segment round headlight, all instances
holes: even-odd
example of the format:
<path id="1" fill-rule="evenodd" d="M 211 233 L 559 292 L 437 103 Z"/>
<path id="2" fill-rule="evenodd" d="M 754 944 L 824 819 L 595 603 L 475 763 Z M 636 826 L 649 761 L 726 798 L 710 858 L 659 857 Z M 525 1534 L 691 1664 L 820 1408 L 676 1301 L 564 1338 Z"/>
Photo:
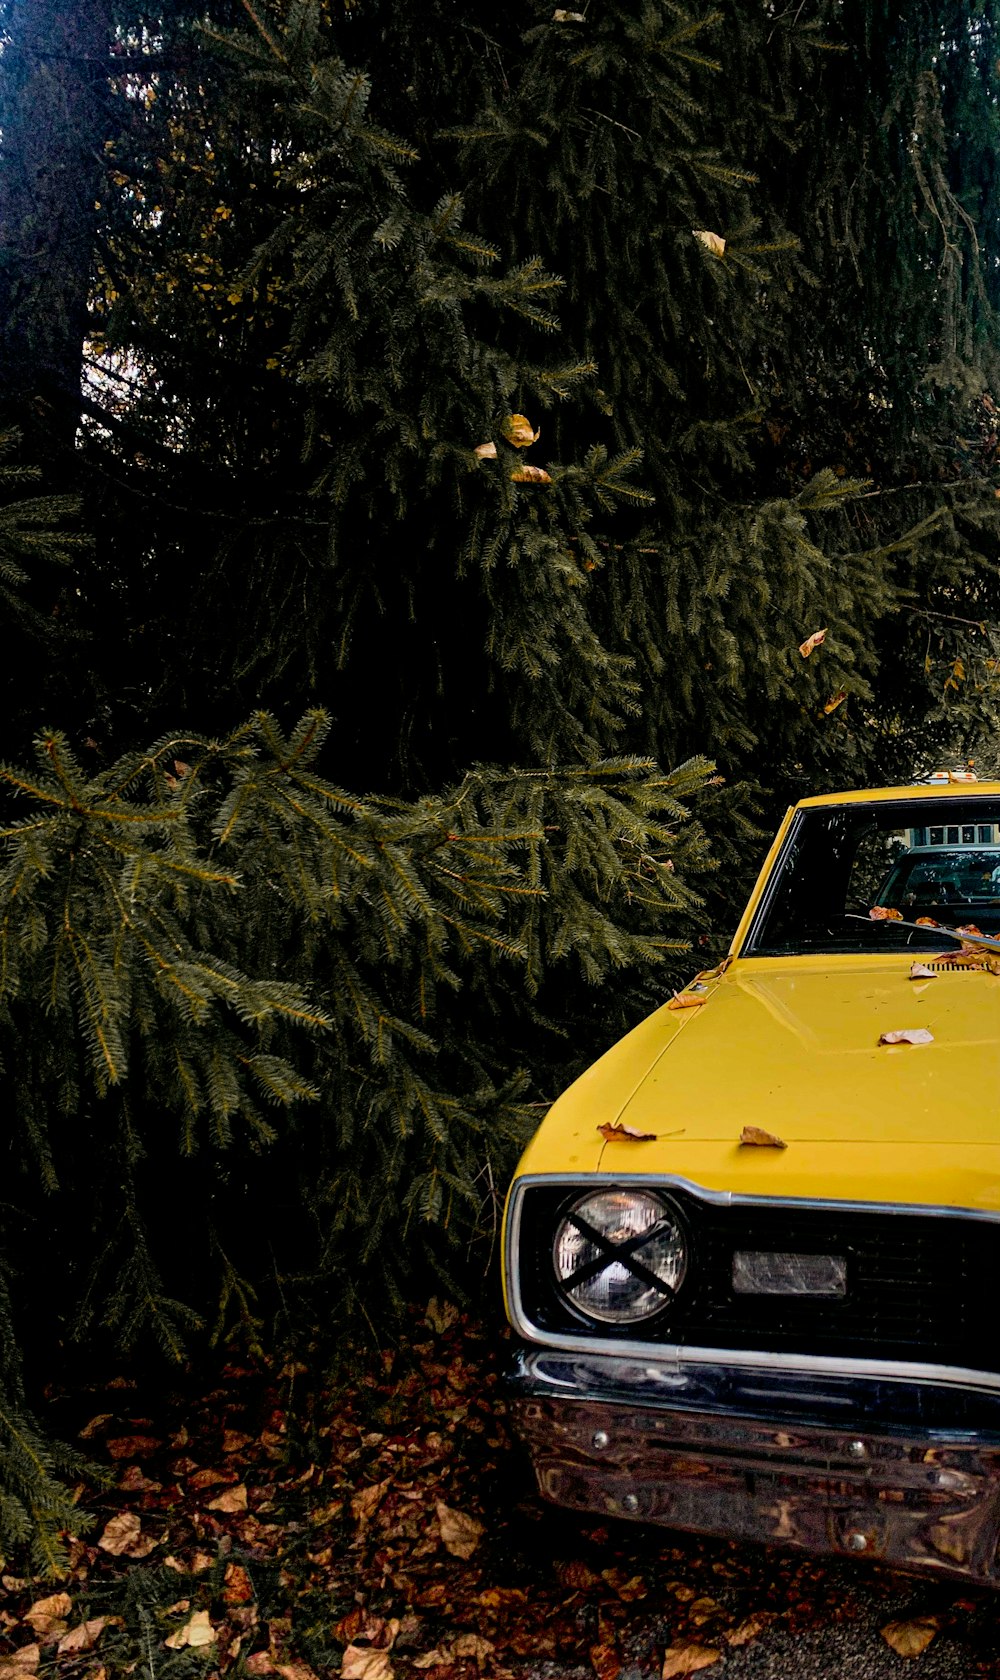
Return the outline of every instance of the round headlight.
<path id="1" fill-rule="evenodd" d="M 568 1301 L 589 1318 L 612 1324 L 624 1324 L 649 1318 L 667 1306 L 682 1283 L 687 1269 L 687 1247 L 680 1221 L 665 1201 L 655 1194 L 639 1188 L 592 1192 L 578 1199 L 564 1214 L 554 1238 L 553 1261 L 557 1279 Z"/>

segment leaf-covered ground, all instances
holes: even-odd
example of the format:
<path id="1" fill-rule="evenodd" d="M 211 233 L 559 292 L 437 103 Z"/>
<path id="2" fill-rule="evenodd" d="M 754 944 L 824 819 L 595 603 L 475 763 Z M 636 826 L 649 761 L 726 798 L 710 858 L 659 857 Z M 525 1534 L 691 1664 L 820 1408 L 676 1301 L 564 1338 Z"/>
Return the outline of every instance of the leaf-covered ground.
<path id="1" fill-rule="evenodd" d="M 103 1491 L 80 1490 L 92 1526 L 70 1544 L 71 1570 L 65 1582 L 34 1582 L 6 1570 L 2 1577 L 0 1680 L 64 1675 L 85 1680 L 183 1680 L 272 1676 L 285 1680 L 418 1680 L 531 1680 L 663 1680 L 712 1668 L 731 1680 L 920 1674 L 921 1680 L 1000 1675 L 1000 1601 L 991 1594 L 921 1581 L 876 1569 L 626 1525 L 587 1524 L 541 1509 L 508 1431 L 498 1382 L 503 1350 L 498 1338 L 435 1302 L 394 1350 L 362 1353 L 334 1384 L 297 1362 L 275 1370 L 228 1364 L 207 1392 L 145 1392 L 127 1377 L 90 1392 L 53 1395 L 53 1416 L 107 1472 Z"/>

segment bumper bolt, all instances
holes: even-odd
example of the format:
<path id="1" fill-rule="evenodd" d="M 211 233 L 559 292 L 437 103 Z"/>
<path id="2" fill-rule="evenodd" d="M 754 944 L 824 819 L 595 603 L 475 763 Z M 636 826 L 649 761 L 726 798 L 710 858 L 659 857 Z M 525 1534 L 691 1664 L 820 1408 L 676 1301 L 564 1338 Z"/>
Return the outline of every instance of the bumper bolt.
<path id="1" fill-rule="evenodd" d="M 856 1439 L 849 1442 L 847 1446 L 847 1452 L 850 1457 L 856 1459 L 864 1459 L 867 1455 L 867 1449 L 863 1440 Z"/>
<path id="2" fill-rule="evenodd" d="M 847 1550 L 858 1553 L 868 1550 L 868 1537 L 860 1531 L 851 1531 L 845 1537 L 844 1543 Z"/>
<path id="3" fill-rule="evenodd" d="M 609 1444 L 609 1435 L 603 1430 L 597 1430 L 592 1437 L 592 1445 L 594 1449 L 600 1451 L 605 1449 Z"/>
<path id="4" fill-rule="evenodd" d="M 637 1511 L 639 1503 L 637 1496 L 633 1493 L 624 1495 L 623 1506 L 626 1511 L 633 1512 Z"/>

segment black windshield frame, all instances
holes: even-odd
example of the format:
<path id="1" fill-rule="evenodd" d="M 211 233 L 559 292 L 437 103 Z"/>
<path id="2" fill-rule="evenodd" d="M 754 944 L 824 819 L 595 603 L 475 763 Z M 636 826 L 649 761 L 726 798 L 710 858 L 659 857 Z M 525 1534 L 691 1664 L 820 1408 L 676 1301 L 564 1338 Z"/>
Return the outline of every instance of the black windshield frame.
<path id="1" fill-rule="evenodd" d="M 879 886 L 871 886 L 868 898 L 851 898 L 851 887 L 857 876 L 857 860 L 862 843 L 885 847 L 885 867 L 879 878 L 883 887 L 895 860 L 889 850 L 890 839 L 902 831 L 938 826 L 1000 824 L 1000 796 L 964 792 L 945 798 L 866 801 L 804 807 L 797 809 L 739 953 L 740 957 L 783 957 L 818 954 L 863 954 L 955 951 L 955 942 L 930 927 L 899 927 L 893 919 L 870 919 L 867 912 L 878 903 Z M 984 934 L 1000 933 L 1000 897 L 996 904 L 968 903 L 927 904 L 905 918 L 914 922 L 920 913 L 950 929 L 973 922 Z"/>

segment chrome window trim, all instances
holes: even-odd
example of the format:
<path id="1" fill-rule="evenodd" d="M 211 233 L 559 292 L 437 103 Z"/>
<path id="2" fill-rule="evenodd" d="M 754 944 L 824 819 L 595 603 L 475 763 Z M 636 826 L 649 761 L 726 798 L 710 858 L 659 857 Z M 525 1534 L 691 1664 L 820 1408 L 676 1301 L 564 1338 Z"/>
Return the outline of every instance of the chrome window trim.
<path id="1" fill-rule="evenodd" d="M 507 1213 L 505 1253 L 505 1274 L 509 1317 L 516 1334 L 535 1346 L 568 1353 L 638 1359 L 654 1365 L 678 1368 L 682 1363 L 726 1365 L 765 1370 L 799 1371 L 819 1375 L 843 1375 L 904 1382 L 920 1381 L 1000 1393 L 1000 1373 L 926 1363 L 742 1350 L 567 1335 L 546 1331 L 535 1325 L 524 1310 L 517 1263 L 525 1192 L 534 1187 L 631 1187 L 677 1189 L 717 1206 L 739 1206 L 912 1215 L 1000 1223 L 1000 1212 L 950 1206 L 749 1195 L 710 1189 L 677 1175 L 592 1173 L 530 1174 L 518 1179 L 512 1188 Z"/>

